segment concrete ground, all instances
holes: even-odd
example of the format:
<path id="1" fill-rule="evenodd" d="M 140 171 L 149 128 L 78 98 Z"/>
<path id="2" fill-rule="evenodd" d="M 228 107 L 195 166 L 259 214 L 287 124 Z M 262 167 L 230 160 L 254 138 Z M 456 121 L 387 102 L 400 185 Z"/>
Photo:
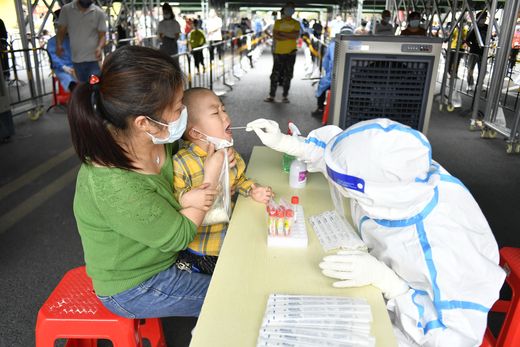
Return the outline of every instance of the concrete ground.
<path id="1" fill-rule="evenodd" d="M 25 347 L 34 345 L 34 329 L 38 310 L 65 272 L 84 263 L 82 249 L 72 210 L 75 180 L 79 162 L 72 150 L 65 110 L 54 109 L 36 121 L 31 121 L 22 115 L 15 118 L 16 133 L 8 144 L 0 144 L 0 276 L 1 309 L 0 330 L 0 347 Z M 505 143 L 502 138 L 483 140 L 478 132 L 468 132 L 470 98 L 463 96 L 463 107 L 452 113 L 439 112 L 437 104 L 433 106 L 429 136 L 432 145 L 434 159 L 463 181 L 473 194 L 487 217 L 500 246 L 520 247 L 517 216 L 520 209 L 520 186 L 518 179 L 520 157 L 505 154 Z M 314 88 L 309 80 L 304 80 L 303 57 L 298 58 L 288 104 L 276 103 L 269 104 L 262 101 L 267 96 L 272 59 L 266 52 L 251 70 L 235 83 L 234 90 L 222 97 L 236 127 L 259 117 L 265 117 L 279 121 L 284 130 L 288 120 L 295 121 L 304 134 L 320 125 L 320 121 L 309 114 L 315 107 Z M 169 318 L 163 320 L 169 346 L 187 346 L 196 320 L 192 318 Z M 261 144 L 255 135 L 238 130 L 234 134 L 236 149 L 248 160 L 253 146 Z"/>

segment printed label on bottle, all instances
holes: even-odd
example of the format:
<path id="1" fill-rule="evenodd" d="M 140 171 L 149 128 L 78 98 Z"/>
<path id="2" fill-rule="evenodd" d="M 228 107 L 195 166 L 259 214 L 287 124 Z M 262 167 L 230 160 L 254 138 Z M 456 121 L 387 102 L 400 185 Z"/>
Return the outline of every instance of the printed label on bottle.
<path id="1" fill-rule="evenodd" d="M 302 182 L 306 181 L 307 175 L 307 171 L 301 171 L 303 172 L 299 172 L 298 181 L 298 182 Z"/>

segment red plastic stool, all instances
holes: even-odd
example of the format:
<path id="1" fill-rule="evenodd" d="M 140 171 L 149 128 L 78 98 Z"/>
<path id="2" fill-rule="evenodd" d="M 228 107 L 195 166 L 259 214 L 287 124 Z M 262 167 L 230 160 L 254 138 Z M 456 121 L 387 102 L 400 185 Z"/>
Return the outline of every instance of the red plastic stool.
<path id="1" fill-rule="evenodd" d="M 65 90 L 55 75 L 53 75 L 52 78 L 53 95 L 53 99 L 52 103 L 47 110 L 48 111 L 52 108 L 56 106 L 65 105 L 67 105 L 71 95 L 71 93 Z"/>
<path id="2" fill-rule="evenodd" d="M 153 347 L 166 347 L 162 326 L 159 318 L 147 319 L 130 319 L 117 316 L 106 309 L 96 296 L 94 292 L 91 279 L 86 275 L 85 266 L 68 271 L 38 312 L 36 327 L 36 347 L 53 347 L 56 339 L 63 338 L 68 338 L 66 347 L 96 347 L 98 339 L 107 339 L 112 341 L 114 347 L 142 347 L 142 338 L 148 339 Z"/>
<path id="3" fill-rule="evenodd" d="M 503 300 L 498 300 L 491 309 L 490 311 L 506 313 L 505 319 L 497 338 L 494 337 L 489 328 L 487 327 L 481 347 L 509 347 L 520 346 L 520 257 L 520 248 L 505 247 L 500 250 L 500 264 L 507 272 L 506 282 L 510 286 L 512 293 L 511 301 Z"/>
<path id="4" fill-rule="evenodd" d="M 331 89 L 327 90 L 326 103 L 323 114 L 322 119 L 322 125 L 326 125 L 328 120 L 329 113 L 330 107 L 330 94 L 331 96 L 330 90 Z"/>

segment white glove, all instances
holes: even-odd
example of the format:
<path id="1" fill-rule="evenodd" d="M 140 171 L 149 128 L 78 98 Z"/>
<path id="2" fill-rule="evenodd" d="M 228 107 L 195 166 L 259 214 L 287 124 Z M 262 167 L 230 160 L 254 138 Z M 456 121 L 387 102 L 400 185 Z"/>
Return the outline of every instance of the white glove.
<path id="1" fill-rule="evenodd" d="M 274 121 L 261 118 L 248 123 L 246 127 L 246 131 L 254 131 L 260 139 L 264 145 L 277 151 L 286 153 L 300 158 L 305 152 L 305 143 L 292 136 L 286 135 L 281 133 L 278 123 Z"/>
<path id="2" fill-rule="evenodd" d="M 407 284 L 402 280 L 385 264 L 366 252 L 358 251 L 339 251 L 336 255 L 326 256 L 319 265 L 324 275 L 330 277 L 342 280 L 333 283 L 333 287 L 357 287 L 371 284 L 379 288 L 383 293 L 386 299 L 390 299 L 405 293 L 409 288 Z"/>
<path id="3" fill-rule="evenodd" d="M 67 66 L 63 66 L 63 70 L 67 73 L 71 75 L 73 75 L 74 71 L 75 70 L 71 67 Z"/>

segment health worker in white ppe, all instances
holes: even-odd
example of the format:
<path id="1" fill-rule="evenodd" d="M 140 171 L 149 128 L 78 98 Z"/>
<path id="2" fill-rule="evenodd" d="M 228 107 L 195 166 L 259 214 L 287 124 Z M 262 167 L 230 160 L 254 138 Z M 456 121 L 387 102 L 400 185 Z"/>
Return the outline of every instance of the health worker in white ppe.
<path id="1" fill-rule="evenodd" d="M 259 118 L 248 124 L 248 130 L 255 132 L 266 146 L 295 156 L 307 162 L 310 171 L 321 171 L 342 195 L 349 198 L 353 222 L 370 252 L 342 250 L 333 255 L 326 256 L 319 265 L 325 276 L 340 279 L 332 285 L 338 287 L 356 287 L 372 284 L 383 291 L 399 344 L 403 346 L 480 346 L 486 328 L 488 311 L 498 298 L 506 273 L 498 266 L 499 258 L 497 243 L 484 216 L 475 200 L 464 185 L 433 160 L 431 146 L 423 134 L 399 123 L 386 119 L 377 119 L 358 123 L 343 131 L 335 126 L 325 126 L 312 131 L 304 141 L 282 134 L 276 122 Z"/>

